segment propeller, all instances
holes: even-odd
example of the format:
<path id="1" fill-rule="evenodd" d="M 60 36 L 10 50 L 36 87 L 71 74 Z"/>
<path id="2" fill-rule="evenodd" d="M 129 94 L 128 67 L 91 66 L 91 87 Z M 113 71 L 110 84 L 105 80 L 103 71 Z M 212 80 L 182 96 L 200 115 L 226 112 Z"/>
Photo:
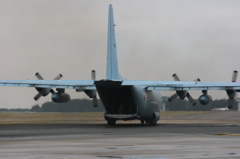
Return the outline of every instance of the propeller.
<path id="1" fill-rule="evenodd" d="M 36 101 L 42 96 L 41 93 L 38 93 L 34 98 L 35 102 Z"/>
<path id="2" fill-rule="evenodd" d="M 194 106 L 196 105 L 196 102 L 195 101 L 187 91 L 187 96 L 186 96 L 191 104 Z"/>
<path id="3" fill-rule="evenodd" d="M 178 97 L 178 93 L 176 91 L 176 93 L 169 97 L 168 100 L 170 102 L 171 102 L 177 98 Z M 180 81 L 180 80 L 175 72 L 172 76 L 173 77 L 175 81 Z"/>
<path id="4" fill-rule="evenodd" d="M 168 98 L 168 101 L 171 102 L 177 98 L 178 96 L 178 94 L 176 93 L 174 94 Z"/>
<path id="5" fill-rule="evenodd" d="M 54 90 L 50 89 L 50 90 L 47 88 L 36 88 L 39 93 L 35 96 L 34 95 L 34 99 L 35 101 L 40 100 L 38 99 L 42 96 L 45 96 L 49 94 L 49 92 L 54 93 Z M 35 75 L 36 76 L 38 80 L 44 80 L 42 76 L 41 77 L 40 73 L 37 72 Z M 63 77 L 62 74 L 57 75 L 54 79 L 55 80 L 59 80 Z"/>
<path id="6" fill-rule="evenodd" d="M 198 78 L 193 81 L 201 82 L 199 81 L 201 81 L 200 78 Z"/>
<path id="7" fill-rule="evenodd" d="M 179 95 L 180 99 L 185 99 L 183 98 L 187 97 L 189 101 L 193 106 L 197 104 L 196 103 L 195 101 L 187 91 L 176 91 L 176 93 L 169 97 L 168 100 L 170 102 L 171 102 L 177 98 Z M 175 81 L 180 81 L 180 79 L 177 75 L 176 73 L 171 76 L 173 77 Z M 193 81 L 200 81 L 200 79 L 198 78 L 195 80 Z"/>
<path id="8" fill-rule="evenodd" d="M 232 82 L 236 82 L 237 78 L 238 71 L 234 70 L 233 73 L 232 78 Z"/>
<path id="9" fill-rule="evenodd" d="M 228 108 L 233 108 L 234 98 L 236 94 L 236 90 L 226 90 L 227 93 L 229 97 L 228 102 Z M 237 78 L 238 71 L 234 70 L 233 73 L 232 78 L 232 82 L 236 82 Z"/>
<path id="10" fill-rule="evenodd" d="M 93 105 L 94 107 L 98 107 L 97 94 L 96 90 L 95 92 L 95 95 L 93 97 Z M 95 80 L 96 78 L 96 71 L 94 70 L 92 70 L 91 74 L 92 80 Z"/>
<path id="11" fill-rule="evenodd" d="M 37 72 L 35 75 L 37 78 L 37 79 L 42 80 L 44 80 L 42 76 Z"/>
<path id="12" fill-rule="evenodd" d="M 176 73 L 175 73 L 171 76 L 173 77 L 175 81 L 180 81 L 180 80 Z"/>
<path id="13" fill-rule="evenodd" d="M 54 79 L 55 80 L 59 80 L 63 77 L 62 74 L 57 75 Z"/>
<path id="14" fill-rule="evenodd" d="M 228 108 L 233 108 L 234 98 L 233 99 L 229 98 L 228 103 Z"/>

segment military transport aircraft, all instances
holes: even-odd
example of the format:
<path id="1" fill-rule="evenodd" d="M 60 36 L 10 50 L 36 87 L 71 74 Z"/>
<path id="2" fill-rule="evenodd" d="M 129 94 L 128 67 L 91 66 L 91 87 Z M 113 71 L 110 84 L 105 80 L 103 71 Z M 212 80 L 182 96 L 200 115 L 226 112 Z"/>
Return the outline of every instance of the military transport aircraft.
<path id="1" fill-rule="evenodd" d="M 236 83 L 237 71 L 234 71 L 233 75 L 232 82 L 201 82 L 200 80 L 192 81 L 180 81 L 176 74 L 172 75 L 175 81 L 155 81 L 133 80 L 126 80 L 119 74 L 116 48 L 115 33 L 115 28 L 112 4 L 109 5 L 108 26 L 108 39 L 106 79 L 96 80 L 95 77 L 95 71 L 92 71 L 92 80 L 59 80 L 63 76 L 60 74 L 53 80 L 44 80 L 39 73 L 34 74 L 40 80 L 0 80 L 0 86 L 21 87 L 34 87 L 39 93 L 33 98 L 37 100 L 42 96 L 46 96 L 51 93 L 52 95 L 52 101 L 58 103 L 64 103 L 70 101 L 70 96 L 65 91 L 65 89 L 74 89 L 78 92 L 84 91 L 90 98 L 93 98 L 93 105 L 97 107 L 97 94 L 98 94 L 105 108 L 104 116 L 109 125 L 114 125 L 117 120 L 131 120 L 136 119 L 140 120 L 142 124 L 145 123 L 151 125 L 155 125 L 160 118 L 160 108 L 162 101 L 162 99 L 159 91 L 163 90 L 166 91 L 173 91 L 177 92 L 168 99 L 171 101 L 178 97 L 181 99 L 188 98 L 192 105 L 197 104 L 188 92 L 190 90 L 202 90 L 202 94 L 199 98 L 199 102 L 204 105 L 209 104 L 212 100 L 210 94 L 209 96 L 207 90 L 225 90 L 229 98 L 228 106 L 231 107 L 236 93 L 240 91 L 240 83 Z"/>

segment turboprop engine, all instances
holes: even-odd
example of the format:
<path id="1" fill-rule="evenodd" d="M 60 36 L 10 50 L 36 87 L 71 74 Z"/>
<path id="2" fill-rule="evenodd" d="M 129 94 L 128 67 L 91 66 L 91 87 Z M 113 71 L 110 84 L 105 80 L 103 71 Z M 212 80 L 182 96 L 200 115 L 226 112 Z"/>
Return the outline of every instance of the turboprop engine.
<path id="1" fill-rule="evenodd" d="M 195 101 L 188 92 L 189 91 L 176 91 L 176 93 L 172 95 L 172 96 L 168 98 L 169 103 L 170 102 L 177 98 L 178 97 L 183 100 L 184 99 L 186 98 L 184 97 L 187 97 L 189 101 L 193 106 L 197 104 L 196 103 Z M 172 77 L 173 77 L 175 81 L 180 81 L 179 76 L 178 78 L 177 74 L 173 74 Z M 200 79 L 198 78 L 194 81 L 200 81 Z"/>
<path id="2" fill-rule="evenodd" d="M 98 107 L 97 95 L 97 91 L 95 90 L 84 90 L 85 93 L 88 97 L 93 99 L 93 107 Z M 91 73 L 92 80 L 95 80 L 96 78 L 96 71 L 94 70 L 92 70 Z M 83 91 L 80 89 L 76 89 L 77 92 Z"/>
<path id="3" fill-rule="evenodd" d="M 56 93 L 53 89 L 49 88 L 42 88 L 36 87 L 36 89 L 38 92 L 38 94 L 33 98 L 37 101 L 41 96 L 46 96 L 50 93 L 52 94 L 52 98 L 51 96 L 53 102 L 58 103 L 65 103 L 69 101 L 70 99 L 70 95 L 66 93 L 65 94 L 65 89 L 56 89 L 57 91 Z M 42 76 L 37 72 L 35 75 L 39 80 L 44 80 Z M 55 80 L 60 80 L 62 78 L 62 74 L 60 74 L 53 79 Z"/>
<path id="4" fill-rule="evenodd" d="M 236 92 L 236 90 L 233 90 L 229 89 L 231 90 L 226 90 L 226 92 L 229 98 L 228 101 L 228 108 L 232 108 L 233 107 L 234 99 L 236 95 L 237 90 Z M 232 82 L 236 82 L 237 78 L 238 71 L 234 70 L 236 71 L 233 71 L 232 80 Z"/>
<path id="5" fill-rule="evenodd" d="M 70 99 L 70 95 L 66 93 L 56 92 L 58 93 L 53 93 L 51 99 L 52 97 L 52 101 L 56 103 L 65 103 L 69 101 Z"/>
<path id="6" fill-rule="evenodd" d="M 202 94 L 199 98 L 199 102 L 203 105 L 207 105 L 211 103 L 212 102 L 212 98 L 211 96 L 207 94 L 207 90 L 202 90 L 203 96 Z M 226 92 L 229 98 L 228 101 L 228 108 L 232 108 L 233 106 L 234 99 L 236 95 L 236 92 L 238 92 L 237 90 L 227 89 Z M 238 71 L 234 70 L 236 71 L 233 71 L 232 80 L 232 82 L 236 82 L 237 78 Z"/>
<path id="7" fill-rule="evenodd" d="M 48 88 L 41 88 L 37 87 L 35 88 L 38 92 L 38 94 L 34 97 L 34 101 L 35 99 L 37 101 L 41 96 L 45 96 L 43 97 L 47 96 L 51 91 L 52 95 L 54 92 L 52 89 Z M 42 76 L 37 72 L 35 75 L 37 78 L 37 79 L 42 80 L 44 80 Z M 62 78 L 62 74 L 57 75 L 54 79 L 55 80 L 60 80 Z"/>
<path id="8" fill-rule="evenodd" d="M 44 97 L 48 95 L 50 93 L 51 89 L 49 88 L 35 88 L 39 93 L 39 95 L 37 96 L 44 96 Z M 37 97 L 33 98 L 36 100 L 35 98 Z M 38 98 L 39 98 L 40 97 L 38 97 Z"/>

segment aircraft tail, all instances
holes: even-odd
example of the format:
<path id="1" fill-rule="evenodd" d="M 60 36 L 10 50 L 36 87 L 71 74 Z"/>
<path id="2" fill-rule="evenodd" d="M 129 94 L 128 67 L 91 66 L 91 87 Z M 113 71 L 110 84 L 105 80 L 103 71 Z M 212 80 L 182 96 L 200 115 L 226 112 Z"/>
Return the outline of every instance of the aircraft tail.
<path id="1" fill-rule="evenodd" d="M 108 20 L 108 41 L 107 58 L 107 69 L 106 78 L 109 79 L 122 79 L 121 75 L 119 74 L 118 67 L 118 63 L 116 47 L 115 32 L 115 28 L 113 13 L 113 9 L 111 4 L 109 5 Z"/>

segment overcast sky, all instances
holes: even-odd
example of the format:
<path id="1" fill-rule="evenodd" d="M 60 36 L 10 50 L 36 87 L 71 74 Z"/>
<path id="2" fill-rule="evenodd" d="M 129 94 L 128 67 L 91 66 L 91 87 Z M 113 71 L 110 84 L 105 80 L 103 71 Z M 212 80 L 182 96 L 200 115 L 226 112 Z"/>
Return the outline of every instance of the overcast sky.
<path id="1" fill-rule="evenodd" d="M 45 79 L 53 79 L 57 74 L 62 73 L 64 79 L 90 79 L 90 73 L 92 69 L 96 70 L 98 79 L 103 79 L 106 75 L 107 25 L 109 3 L 113 5 L 116 28 L 116 38 L 120 72 L 124 78 L 133 80 L 142 79 L 147 80 L 172 81 L 172 74 L 177 73 L 181 80 L 190 81 L 199 77 L 203 81 L 222 81 L 227 82 L 231 81 L 232 71 L 240 69 L 240 0 L 234 0 L 145 0 L 100 0 L 50 0 L 14 0 L 8 1 L 0 0 L 0 79 L 36 79 L 34 74 L 39 71 Z M 35 104 L 40 104 L 51 100 L 49 96 L 36 102 L 32 99 L 37 93 L 34 88 L 0 87 L 0 108 L 30 108 Z M 225 91 L 208 91 L 215 98 L 227 98 Z M 67 90 L 73 98 L 87 97 L 82 93 L 77 93 L 73 90 Z M 192 96 L 197 99 L 201 95 L 201 91 L 193 91 Z M 162 95 L 169 95 L 174 93 L 163 92 Z"/>

